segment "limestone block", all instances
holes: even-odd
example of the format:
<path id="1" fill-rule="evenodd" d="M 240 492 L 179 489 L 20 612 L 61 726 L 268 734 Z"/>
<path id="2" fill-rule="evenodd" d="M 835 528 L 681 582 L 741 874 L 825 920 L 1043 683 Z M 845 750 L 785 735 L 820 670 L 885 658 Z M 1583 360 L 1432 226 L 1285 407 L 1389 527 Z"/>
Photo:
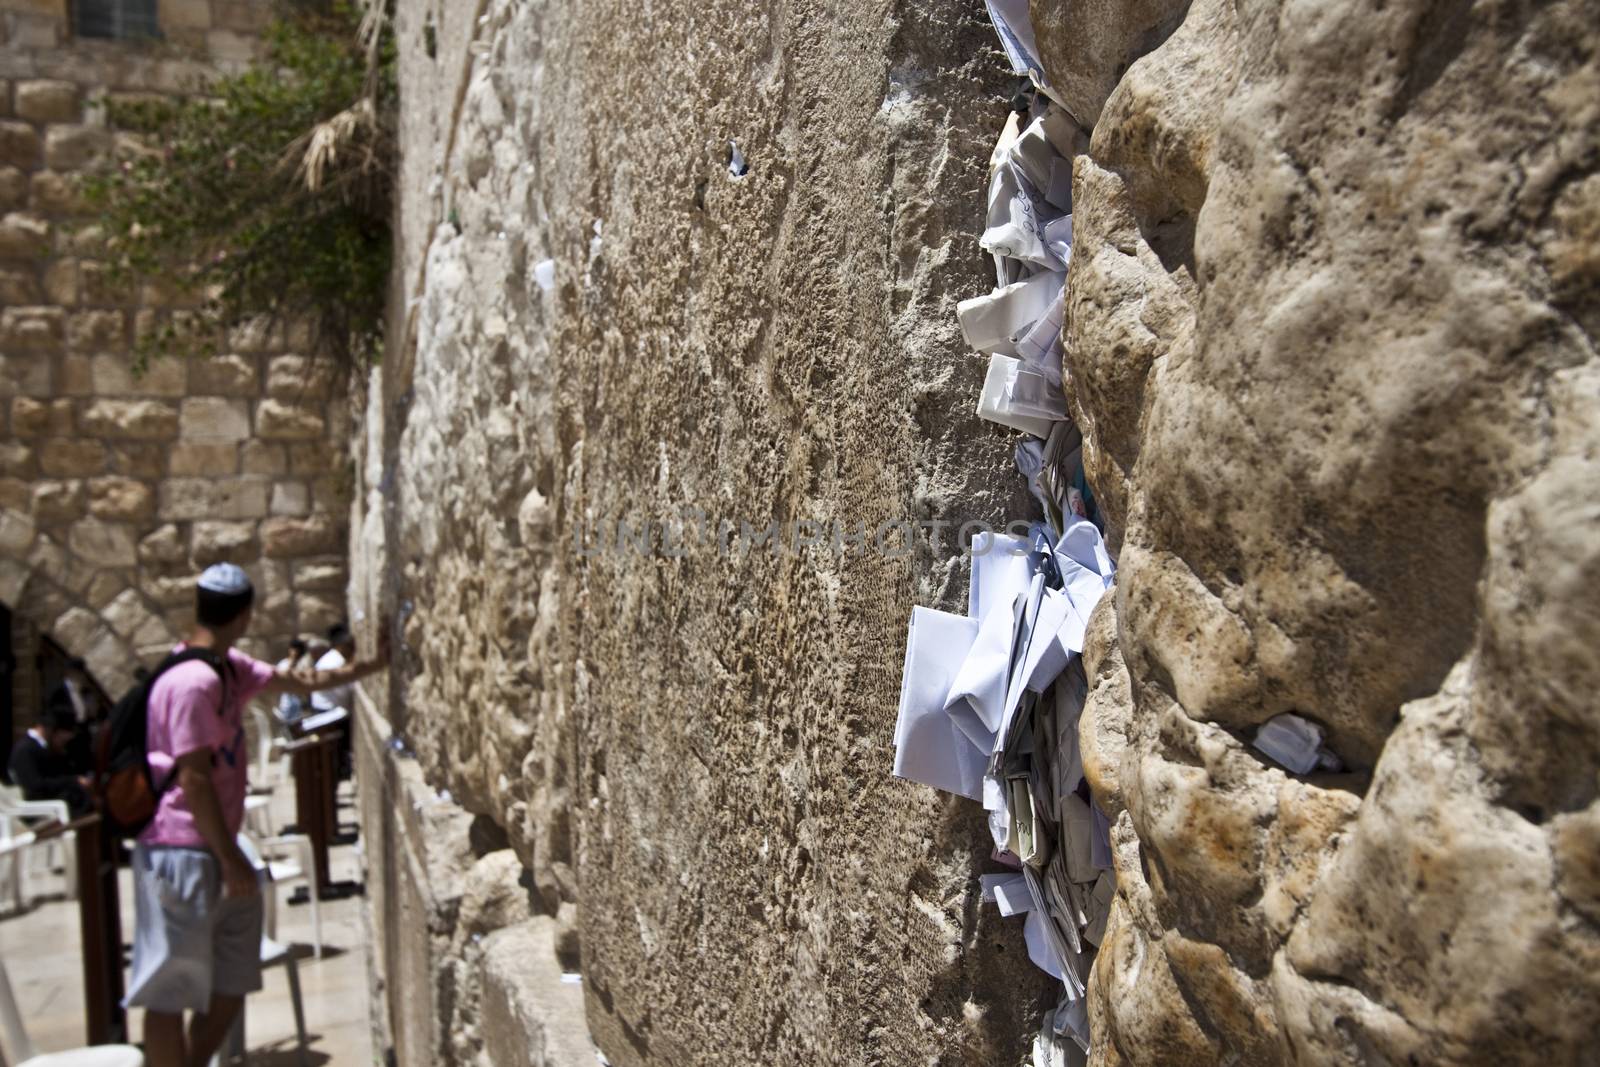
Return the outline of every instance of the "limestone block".
<path id="1" fill-rule="evenodd" d="M 82 260 L 78 265 L 82 299 L 85 304 L 108 306 L 126 306 L 136 302 L 137 288 L 129 279 L 116 277 L 111 267 L 106 263 L 94 260 Z"/>
<path id="2" fill-rule="evenodd" d="M 289 561 L 265 559 L 257 559 L 251 566 L 258 589 L 265 594 L 293 593 L 293 564 Z"/>
<path id="3" fill-rule="evenodd" d="M 292 592 L 282 590 L 277 590 L 272 592 L 264 592 L 256 609 L 256 621 L 254 625 L 258 628 L 299 633 Z"/>
<path id="4" fill-rule="evenodd" d="M 51 303 L 67 306 L 74 306 L 79 302 L 80 292 L 80 284 L 79 261 L 71 258 L 61 258 L 50 261 L 44 268 L 42 274 L 44 292 Z"/>
<path id="5" fill-rule="evenodd" d="M 132 670 L 138 664 L 133 648 L 110 632 L 106 631 L 92 643 L 84 654 L 89 671 L 106 690 L 119 696 L 131 688 L 134 682 Z"/>
<path id="6" fill-rule="evenodd" d="M 94 566 L 112 568 L 136 566 L 137 562 L 137 545 L 130 526 L 104 523 L 93 519 L 87 519 L 73 525 L 68 532 L 67 545 L 72 552 Z"/>
<path id="7" fill-rule="evenodd" d="M 250 436 L 249 406 L 246 401 L 213 397 L 193 397 L 182 400 L 180 423 L 180 436 L 186 440 L 213 440 L 240 441 Z"/>
<path id="8" fill-rule="evenodd" d="M 175 575 L 141 573 L 139 588 L 157 605 L 167 610 L 164 614 L 172 628 L 179 632 L 183 632 L 194 623 L 193 611 L 195 603 L 197 574 Z"/>
<path id="9" fill-rule="evenodd" d="M 260 391 L 256 362 L 254 356 L 234 355 L 218 355 L 207 358 L 199 358 L 192 361 L 189 372 L 189 386 L 194 393 L 234 397 L 254 397 Z"/>
<path id="10" fill-rule="evenodd" d="M 113 310 L 89 310 L 74 312 L 67 321 L 67 339 L 72 351 L 90 353 L 124 349 L 128 342 L 128 322 L 125 312 Z"/>
<path id="11" fill-rule="evenodd" d="M 178 411 L 171 404 L 149 400 L 126 401 L 102 399 L 93 402 L 80 414 L 80 426 L 83 431 L 108 438 L 123 440 L 167 440 L 177 436 L 179 427 Z"/>
<path id="12" fill-rule="evenodd" d="M 0 305 L 9 306 L 39 304 L 43 297 L 36 273 L 33 269 L 19 268 L 0 268 Z"/>
<path id="13" fill-rule="evenodd" d="M 9 477 L 0 477 L 0 508 L 18 510 L 26 512 L 30 510 L 32 497 L 30 483 L 19 478 Z M 0 601 L 6 599 L 0 596 Z"/>
<path id="14" fill-rule="evenodd" d="M 159 0 L 158 9 L 158 21 L 164 30 L 209 29 L 212 24 L 211 0 Z"/>
<path id="15" fill-rule="evenodd" d="M 27 122 L 11 120 L 0 120 L 0 163 L 24 170 L 31 170 L 39 166 L 41 155 L 41 144 L 39 136 L 34 127 Z"/>
<path id="16" fill-rule="evenodd" d="M 223 561 L 240 562 L 255 556 L 256 526 L 249 522 L 230 522 L 202 521 L 193 525 L 191 552 L 193 562 L 198 568 Z"/>
<path id="17" fill-rule="evenodd" d="M 190 478 L 171 478 L 161 484 L 158 491 L 158 518 L 170 521 L 213 519 L 257 519 L 267 515 L 269 482 L 240 477 L 221 481 L 213 481 Z"/>
<path id="18" fill-rule="evenodd" d="M 64 335 L 66 313 L 60 308 L 37 306 L 33 307 L 8 307 L 0 311 L 0 346 L 11 352 L 54 352 L 60 349 Z"/>
<path id="19" fill-rule="evenodd" d="M 311 511 L 311 499 L 308 487 L 302 482 L 277 482 L 273 488 L 271 503 L 271 513 L 275 516 L 303 516 Z"/>
<path id="20" fill-rule="evenodd" d="M 49 628 L 52 637 L 74 654 L 80 654 L 87 649 L 95 638 L 103 629 L 102 620 L 92 612 L 80 607 L 73 607 L 56 618 Z"/>
<path id="21" fill-rule="evenodd" d="M 279 325 L 269 318 L 261 316 L 242 323 L 230 329 L 226 337 L 227 347 L 230 351 L 247 354 L 255 354 L 273 350 L 280 344 L 281 332 Z"/>
<path id="22" fill-rule="evenodd" d="M 337 369 L 330 359 L 295 355 L 273 356 L 268 365 L 267 394 L 274 399 L 296 403 L 300 402 L 319 403 L 330 396 Z"/>
<path id="23" fill-rule="evenodd" d="M 169 461 L 169 473 L 174 476 L 189 476 L 212 477 L 232 475 L 240 472 L 239 444 L 229 441 L 181 441 L 172 448 Z M 247 470 L 243 473 L 259 473 Z"/>
<path id="24" fill-rule="evenodd" d="M 188 559 L 188 551 L 183 534 L 176 524 L 167 523 L 148 534 L 140 541 L 138 552 L 140 561 L 146 563 L 175 563 Z"/>
<path id="25" fill-rule="evenodd" d="M 12 166 L 0 166 L 0 212 L 9 212 L 25 207 L 30 187 L 28 176 L 24 171 Z"/>
<path id="26" fill-rule="evenodd" d="M 326 474 L 335 460 L 330 454 L 326 442 L 297 442 L 287 445 L 288 465 L 288 473 L 298 478 L 313 478 Z"/>
<path id="27" fill-rule="evenodd" d="M 84 125 L 52 125 L 46 128 L 44 142 L 44 158 L 47 166 L 56 170 L 71 171 L 82 170 L 90 166 L 100 154 L 106 151 L 110 144 L 109 134 L 104 128 Z"/>
<path id="28" fill-rule="evenodd" d="M 240 460 L 242 473 L 275 476 L 282 476 L 289 472 L 289 462 L 284 445 L 266 442 L 257 439 L 253 439 L 244 443 L 240 450 Z"/>
<path id="29" fill-rule="evenodd" d="M 259 38 L 254 35 L 237 33 L 229 30 L 213 30 L 206 34 L 206 50 L 212 58 L 221 63 L 245 64 L 253 60 L 256 56 Z"/>
<path id="30" fill-rule="evenodd" d="M 95 610 L 101 610 L 126 588 L 130 585 L 133 579 L 129 572 L 119 571 L 96 570 L 84 595 L 86 603 Z"/>
<path id="31" fill-rule="evenodd" d="M 17 394 L 38 398 L 52 395 L 52 355 L 44 352 L 20 353 L 0 356 L 0 395 Z"/>
<path id="32" fill-rule="evenodd" d="M 124 477 L 111 476 L 94 478 L 89 481 L 89 509 L 95 517 L 103 520 L 139 523 L 149 519 L 154 513 L 154 492 L 143 482 Z"/>
<path id="33" fill-rule="evenodd" d="M 261 524 L 262 553 L 267 557 L 280 558 L 320 555 L 337 552 L 342 548 L 343 529 L 334 519 L 326 515 L 315 515 L 305 518 L 271 518 Z"/>
<path id="34" fill-rule="evenodd" d="M 65 396 L 84 396 L 93 394 L 93 365 L 91 357 L 68 354 L 59 358 L 58 391 Z"/>
<path id="35" fill-rule="evenodd" d="M 257 409 L 257 435 L 264 440 L 308 440 L 322 437 L 326 428 L 322 416 L 318 411 L 304 407 L 290 406 L 274 399 L 262 400 Z"/>
<path id="36" fill-rule="evenodd" d="M 323 561 L 304 561 L 295 566 L 293 580 L 294 587 L 298 590 L 323 591 L 343 589 L 346 584 L 346 568 L 341 560 L 325 560 Z"/>
<path id="37" fill-rule="evenodd" d="M 18 478 L 31 478 L 39 466 L 34 450 L 21 442 L 9 440 L 0 440 L 0 474 Z"/>
<path id="38" fill-rule="evenodd" d="M 169 445 L 132 442 L 120 442 L 112 445 L 109 451 L 109 466 L 112 473 L 153 482 L 165 475 L 168 456 Z"/>
<path id="39" fill-rule="evenodd" d="M 133 391 L 133 366 L 126 355 L 111 355 L 107 354 L 90 357 L 94 383 L 94 391 L 103 397 L 125 397 Z"/>
<path id="40" fill-rule="evenodd" d="M 213 15 L 217 28 L 231 30 L 242 35 L 258 35 L 264 32 L 270 23 L 270 7 L 250 0 L 218 0 L 213 6 Z"/>
<path id="41" fill-rule="evenodd" d="M 493 1063 L 507 1067 L 562 1067 L 592 1062 L 597 1059 L 586 1022 L 583 985 L 563 981 L 563 966 L 557 955 L 557 921 L 550 916 L 537 916 L 524 922 L 496 930 L 485 939 L 482 965 L 480 1023 L 484 1045 Z"/>
<path id="42" fill-rule="evenodd" d="M 348 614 L 341 599 L 310 593 L 300 593 L 295 596 L 296 620 L 296 630 L 301 633 L 324 633 L 333 625 L 344 620 Z"/>
<path id="43" fill-rule="evenodd" d="M 73 413 L 72 402 L 66 399 L 51 401 L 22 397 L 13 398 L 11 406 L 11 432 L 19 437 L 66 436 L 73 434 Z"/>
<path id="44" fill-rule="evenodd" d="M 75 84 L 65 81 L 39 79 L 17 81 L 14 90 L 14 109 L 17 116 L 38 123 L 69 123 L 78 120 L 79 89 Z"/>
<path id="45" fill-rule="evenodd" d="M 104 255 L 106 251 L 106 239 L 102 228 L 94 225 L 79 225 L 70 232 L 64 235 L 65 243 L 62 251 L 81 256 L 95 256 Z"/>
<path id="46" fill-rule="evenodd" d="M 32 487 L 32 514 L 36 522 L 42 526 L 60 525 L 77 521 L 85 516 L 86 495 L 84 482 L 75 479 L 66 481 L 47 480 L 35 482 Z"/>
<path id="47" fill-rule="evenodd" d="M 40 446 L 38 456 L 40 469 L 47 475 L 55 477 L 86 477 L 104 472 L 107 464 L 106 448 L 98 440 L 74 438 L 70 439 L 48 439 Z"/>
<path id="48" fill-rule="evenodd" d="M 311 481 L 313 510 L 345 513 L 350 505 L 351 486 L 349 478 L 342 474 L 324 474 Z"/>
<path id="49" fill-rule="evenodd" d="M 151 644 L 171 635 L 164 619 L 151 609 L 138 591 L 130 588 L 123 591 L 107 604 L 100 614 L 114 632 L 136 644 Z"/>
<path id="50" fill-rule="evenodd" d="M 31 207 L 34 211 L 55 216 L 73 216 L 85 213 L 90 209 L 75 175 L 46 170 L 34 173 L 30 178 Z"/>
<path id="51" fill-rule="evenodd" d="M 103 396 L 122 398 L 141 395 L 169 397 L 182 396 L 186 390 L 186 368 L 184 362 L 176 358 L 158 357 L 148 362 L 137 375 L 130 356 L 121 354 L 104 354 L 92 356 L 93 391 Z"/>

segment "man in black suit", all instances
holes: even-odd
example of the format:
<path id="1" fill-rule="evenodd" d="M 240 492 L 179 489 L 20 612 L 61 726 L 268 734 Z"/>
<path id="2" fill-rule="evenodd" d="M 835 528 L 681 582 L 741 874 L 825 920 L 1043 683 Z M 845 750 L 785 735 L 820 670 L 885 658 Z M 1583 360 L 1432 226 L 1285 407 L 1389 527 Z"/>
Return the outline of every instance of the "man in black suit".
<path id="1" fill-rule="evenodd" d="M 26 800 L 65 800 L 73 816 L 86 813 L 92 806 L 88 779 L 75 771 L 66 751 L 78 731 L 78 722 L 70 710 L 57 706 L 47 709 L 40 719 L 13 747 L 8 766 L 13 782 L 21 788 Z"/>

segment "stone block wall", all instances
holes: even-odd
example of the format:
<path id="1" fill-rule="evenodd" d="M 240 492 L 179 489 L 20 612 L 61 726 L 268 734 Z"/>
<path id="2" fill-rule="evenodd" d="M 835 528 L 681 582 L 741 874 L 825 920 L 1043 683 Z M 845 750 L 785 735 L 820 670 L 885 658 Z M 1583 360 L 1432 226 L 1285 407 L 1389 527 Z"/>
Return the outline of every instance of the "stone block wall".
<path id="1" fill-rule="evenodd" d="M 345 536 L 351 475 L 345 445 L 349 424 L 343 374 L 327 358 L 314 355 L 310 331 L 297 323 L 259 322 L 240 327 L 193 357 L 157 356 L 136 373 L 132 349 L 137 336 L 167 318 L 190 311 L 157 277 L 117 284 L 109 277 L 98 232 L 77 191 L 76 178 L 111 148 L 118 134 L 106 125 L 104 101 L 125 94 L 174 93 L 249 56 L 248 37 L 262 27 L 269 3 L 162 3 L 162 43 L 73 39 L 63 4 L 0 2 L 0 372 L 0 598 L 88 662 L 107 691 L 120 694 L 136 664 L 157 658 L 192 623 L 193 579 L 199 568 L 226 558 L 245 565 L 258 584 L 258 607 L 250 648 L 275 656 L 291 635 L 321 629 L 344 616 Z M 27 725 L 33 709 L 18 706 L 18 725 Z"/>

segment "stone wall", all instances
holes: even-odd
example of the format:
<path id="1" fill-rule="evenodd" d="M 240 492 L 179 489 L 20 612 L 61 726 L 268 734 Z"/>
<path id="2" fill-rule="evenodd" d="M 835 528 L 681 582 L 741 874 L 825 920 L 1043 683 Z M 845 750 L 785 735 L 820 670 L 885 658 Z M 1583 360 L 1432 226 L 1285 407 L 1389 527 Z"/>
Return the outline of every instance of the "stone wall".
<path id="1" fill-rule="evenodd" d="M 578 948 L 589 1027 L 612 1064 L 1005 1062 L 1021 1056 L 1044 979 L 1026 964 L 1019 931 L 978 905 L 976 877 L 988 854 L 982 816 L 888 774 L 905 620 L 913 603 L 964 603 L 966 583 L 951 536 L 904 559 L 869 550 L 582 556 L 573 545 L 574 524 L 705 514 L 709 522 L 847 521 L 1003 519 L 1027 507 L 1008 439 L 972 414 L 984 367 L 959 341 L 954 302 L 983 288 L 986 268 L 976 248 L 986 159 L 1009 96 L 982 6 L 957 1 L 905 6 L 724 2 L 398 4 L 402 99 L 400 247 L 388 356 L 369 393 L 352 587 L 370 615 L 400 613 L 406 638 L 381 707 L 432 788 L 500 830 L 529 876 L 535 912 Z M 420 939 L 400 897 L 374 900 L 374 926 L 403 931 L 380 962 L 402 1065 L 472 1062 L 402 1035 L 445 980 L 443 962 L 401 964 Z M 458 1019 L 506 1024 L 535 1015 L 540 996 L 492 984 L 452 1002 Z M 368 870 L 369 885 L 410 877 L 399 848 Z M 517 1035 L 488 1032 L 484 1054 L 500 1059 Z M 750 163 L 742 178 L 729 173 L 730 139 Z M 546 292 L 535 268 L 548 258 L 555 280 Z"/>
<path id="2" fill-rule="evenodd" d="M 967 585 L 956 553 L 579 552 L 574 529 L 656 517 L 768 522 L 1001 519 L 1026 512 L 1006 437 L 972 417 L 983 362 L 961 348 L 953 304 L 993 285 L 978 249 L 987 158 L 1011 92 L 981 4 L 400 2 L 403 174 L 389 358 L 368 389 L 353 589 L 372 615 L 400 617 L 405 642 L 371 724 L 398 747 L 367 753 L 370 776 L 404 776 L 427 812 L 503 836 L 530 883 L 526 909 L 487 910 L 480 982 L 462 981 L 452 909 L 485 859 L 362 797 L 385 848 L 369 857 L 385 982 L 380 1008 L 401 1064 L 580 1062 L 516 1038 L 544 997 L 499 948 L 542 917 L 578 955 L 590 1032 L 612 1063 L 1018 1063 L 1046 986 L 975 885 L 989 857 L 979 811 L 888 775 L 905 620 L 913 603 L 955 607 Z M 1096 791 L 1116 808 L 1117 905 L 1091 982 L 1095 1064 L 1589 1062 L 1600 948 L 1596 933 L 1596 479 L 1596 2 L 1032 2 L 1050 77 L 1092 139 L 1074 168 L 1075 244 L 1066 297 L 1068 394 L 1121 561 L 1118 591 L 1095 615 L 1086 661 L 1094 687 L 1081 741 Z M 1321 721 L 1348 773 L 1296 779 L 1249 748 L 1255 727 L 1283 710 Z M 502 858 L 478 873 L 507 900 Z M 519 964 L 549 964 L 531 938 Z M 729 173 L 731 139 L 750 171 Z"/>
<path id="3" fill-rule="evenodd" d="M 268 3 L 163 3 L 163 44 L 78 40 L 68 34 L 63 4 L 0 2 L 0 359 L 0 599 L 27 615 L 71 652 L 86 657 L 95 676 L 114 696 L 127 686 L 133 666 L 157 658 L 192 622 L 193 576 L 211 561 L 234 559 L 253 573 L 260 596 L 249 648 L 276 654 L 291 634 L 321 629 L 344 615 L 345 535 L 352 475 L 344 458 L 350 422 L 341 373 L 311 352 L 309 332 L 292 324 L 262 322 L 234 331 L 197 358 L 158 356 L 141 374 L 133 371 L 133 340 L 152 325 L 188 309 L 156 277 L 117 286 L 108 276 L 97 231 L 73 183 L 119 136 L 104 123 L 107 96 L 179 92 L 204 73 L 242 62 Z M 17 726 L 27 726 L 33 708 L 18 706 Z"/>
<path id="4" fill-rule="evenodd" d="M 1600 717 L 1597 712 L 1600 580 L 1600 360 L 1596 354 L 1600 208 L 1600 3 L 1164 1 L 1121 5 L 1033 0 L 1049 72 L 1094 134 L 1074 173 L 1075 245 L 1066 298 L 1069 393 L 1099 494 L 1123 532 L 1117 595 L 1097 613 L 1083 745 L 1096 793 L 1116 807 L 1118 897 L 1093 982 L 1094 1064 L 1572 1064 L 1592 1062 L 1600 1008 Z M 1291 776 L 1249 746 L 1257 726 L 1284 711 L 1320 722 L 1347 773 Z"/>

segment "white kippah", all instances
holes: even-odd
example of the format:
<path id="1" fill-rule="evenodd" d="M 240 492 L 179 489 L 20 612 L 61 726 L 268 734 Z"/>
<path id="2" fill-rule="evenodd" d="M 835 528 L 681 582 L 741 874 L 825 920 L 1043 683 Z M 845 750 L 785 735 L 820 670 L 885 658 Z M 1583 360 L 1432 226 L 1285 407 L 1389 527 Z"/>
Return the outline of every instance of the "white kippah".
<path id="1" fill-rule="evenodd" d="M 198 585 L 200 589 L 226 595 L 237 595 L 245 593 L 252 588 L 250 580 L 243 569 L 233 563 L 218 563 L 207 568 L 199 578 Z"/>

